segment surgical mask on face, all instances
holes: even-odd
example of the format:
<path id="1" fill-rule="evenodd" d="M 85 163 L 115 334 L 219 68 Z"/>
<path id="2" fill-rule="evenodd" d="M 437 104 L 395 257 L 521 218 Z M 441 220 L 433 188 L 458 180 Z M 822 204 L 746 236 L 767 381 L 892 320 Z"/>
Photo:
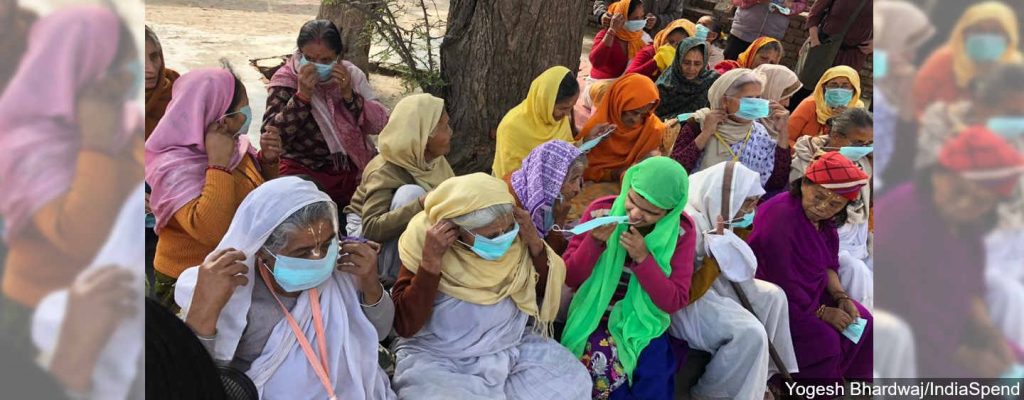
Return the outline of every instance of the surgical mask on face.
<path id="1" fill-rule="evenodd" d="M 722 274 L 732 282 L 744 282 L 753 278 L 757 267 L 756 257 L 751 248 L 731 230 L 726 230 L 721 234 L 709 233 L 704 235 L 705 249 L 708 255 L 714 257 L 720 268 Z"/>
<path id="2" fill-rule="evenodd" d="M 466 230 L 469 233 L 474 236 L 474 244 L 470 246 L 464 243 L 463 244 L 471 248 L 472 251 L 485 260 L 494 261 L 501 259 L 512 245 L 520 229 L 517 222 L 512 230 L 495 238 L 488 238 Z"/>
<path id="3" fill-rule="evenodd" d="M 1016 138 L 1024 135 L 1024 116 L 999 116 L 995 117 L 989 118 L 986 124 L 986 127 L 993 132 L 1009 139 Z"/>
<path id="4" fill-rule="evenodd" d="M 553 231 L 563 232 L 575 235 L 580 235 L 602 226 L 610 224 L 624 224 L 629 222 L 629 216 L 605 216 L 592 219 L 584 223 L 578 225 L 568 230 L 554 228 Z"/>
<path id="5" fill-rule="evenodd" d="M 554 218 L 553 209 L 550 207 L 545 207 L 543 210 L 543 222 L 545 230 L 550 230 L 554 225 Z"/>
<path id="6" fill-rule="evenodd" d="M 695 37 L 702 41 L 706 41 L 710 31 L 706 26 L 697 23 L 695 30 Z"/>
<path id="7" fill-rule="evenodd" d="M 624 26 L 627 31 L 633 32 L 637 32 L 643 30 L 647 23 L 647 21 L 643 19 L 639 20 L 632 20 L 625 22 Z"/>
<path id="8" fill-rule="evenodd" d="M 734 228 L 742 228 L 740 229 L 748 228 L 752 225 L 756 211 L 752 211 L 730 222 L 729 225 Z"/>
<path id="9" fill-rule="evenodd" d="M 869 154 L 873 152 L 873 146 L 844 146 L 839 149 L 839 153 L 851 161 L 855 162 L 861 159 Z"/>
<path id="10" fill-rule="evenodd" d="M 970 34 L 966 39 L 964 45 L 967 54 L 970 59 L 980 62 L 991 62 L 999 60 L 1005 52 L 1008 46 L 1007 39 L 1003 35 L 988 33 Z"/>
<path id="11" fill-rule="evenodd" d="M 748 97 L 740 98 L 739 108 L 735 115 L 737 117 L 747 120 L 756 120 L 767 117 L 769 115 L 770 111 L 769 101 L 765 99 Z"/>
<path id="12" fill-rule="evenodd" d="M 313 63 L 313 64 L 316 69 L 320 81 L 327 81 L 330 77 L 333 67 L 337 61 L 333 61 L 329 64 Z M 299 64 L 300 68 L 310 63 L 303 54 L 300 60 Z"/>
<path id="13" fill-rule="evenodd" d="M 247 104 L 238 111 L 224 115 L 227 117 L 239 113 L 243 114 L 246 117 L 238 132 L 235 133 L 236 136 L 240 136 L 245 134 L 248 132 L 252 119 L 251 109 Z"/>
<path id="14" fill-rule="evenodd" d="M 853 95 L 853 90 L 840 88 L 831 88 L 825 90 L 824 98 L 827 106 L 834 108 L 847 106 L 852 101 Z"/>
<path id="15" fill-rule="evenodd" d="M 333 239 L 325 256 L 319 259 L 310 259 L 290 257 L 270 253 L 275 259 L 274 269 L 270 271 L 278 285 L 287 292 L 295 292 L 307 290 L 318 286 L 329 278 L 335 268 L 339 252 L 339 247 L 337 239 Z"/>
<path id="16" fill-rule="evenodd" d="M 887 76 L 888 62 L 888 53 L 884 50 L 875 50 L 873 56 L 873 68 L 874 78 L 884 78 Z"/>

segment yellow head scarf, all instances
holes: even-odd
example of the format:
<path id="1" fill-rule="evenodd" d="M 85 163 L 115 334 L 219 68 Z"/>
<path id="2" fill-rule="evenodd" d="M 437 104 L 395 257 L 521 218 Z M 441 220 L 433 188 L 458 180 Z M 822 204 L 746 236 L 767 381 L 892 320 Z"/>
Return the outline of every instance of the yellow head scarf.
<path id="1" fill-rule="evenodd" d="M 411 174 L 418 185 L 427 190 L 431 190 L 454 174 L 445 157 L 439 157 L 429 162 L 426 161 L 424 154 L 429 137 L 440 120 L 444 109 L 444 100 L 428 94 L 418 94 L 403 98 L 396 106 L 387 124 L 379 135 L 378 146 L 381 153 L 367 164 L 364 177 L 379 169 L 387 162 L 397 165 Z"/>
<path id="2" fill-rule="evenodd" d="M 985 20 L 995 20 L 1003 27 L 1008 39 L 1008 46 L 1001 60 L 1003 62 L 1018 62 L 1022 60 L 1022 56 L 1018 49 L 1018 24 L 1015 11 L 1003 3 L 995 1 L 988 1 L 969 7 L 958 21 L 950 37 L 948 44 L 951 48 L 954 59 L 953 64 L 957 86 L 966 88 L 970 82 L 977 74 L 976 65 L 968 56 L 964 48 L 964 30 Z"/>
<path id="3" fill-rule="evenodd" d="M 442 257 L 441 266 L 442 271 L 439 290 L 446 295 L 471 303 L 485 305 L 495 304 L 508 297 L 525 313 L 536 318 L 539 323 L 537 327 L 540 332 L 550 334 L 547 329 L 556 316 L 560 302 L 561 291 L 565 278 L 565 264 L 559 255 L 547 246 L 548 274 L 543 304 L 538 308 L 536 290 L 539 277 L 535 270 L 526 244 L 518 237 L 501 260 L 493 261 L 484 260 L 461 244 L 455 242 Z M 516 204 L 504 181 L 482 173 L 475 173 L 448 179 L 437 187 L 426 197 L 423 211 L 413 217 L 398 243 L 401 262 L 404 267 L 415 273 L 421 264 L 426 231 L 439 221 L 455 218 L 486 207 L 502 204 Z"/>
<path id="4" fill-rule="evenodd" d="M 559 85 L 571 70 L 562 66 L 555 66 L 545 71 L 532 82 L 526 99 L 507 113 L 498 126 L 496 136 L 496 152 L 492 167 L 493 175 L 502 178 L 520 168 L 522 160 L 536 147 L 551 140 L 562 140 L 570 143 L 574 142 L 572 131 L 567 117 L 557 121 L 552 117 Z"/>
<path id="5" fill-rule="evenodd" d="M 643 39 L 644 31 L 631 32 L 624 29 L 620 31 L 616 31 L 616 38 L 628 43 L 627 54 L 629 59 L 633 59 L 636 54 L 646 45 Z M 607 12 L 611 15 L 619 14 L 624 16 L 628 21 L 628 9 L 630 4 L 630 0 L 622 0 L 608 6 Z"/>
<path id="6" fill-rule="evenodd" d="M 687 19 L 678 19 L 673 21 L 655 35 L 653 42 L 653 47 L 656 51 L 655 60 L 658 67 L 659 71 L 664 71 L 672 62 L 676 51 L 675 46 L 667 45 L 667 38 L 675 29 L 683 29 L 686 33 L 688 37 L 694 36 L 696 28 L 695 24 Z"/>
<path id="7" fill-rule="evenodd" d="M 854 88 L 854 93 L 850 103 L 846 106 L 849 108 L 853 107 L 864 108 L 864 103 L 860 100 L 861 92 L 861 84 L 860 77 L 857 71 L 850 67 L 844 65 L 830 68 L 821 76 L 812 94 L 815 103 L 817 120 L 819 124 L 825 124 L 828 119 L 834 116 L 833 109 L 828 106 L 824 98 L 824 87 L 825 83 L 835 78 L 842 77 L 849 79 Z"/>

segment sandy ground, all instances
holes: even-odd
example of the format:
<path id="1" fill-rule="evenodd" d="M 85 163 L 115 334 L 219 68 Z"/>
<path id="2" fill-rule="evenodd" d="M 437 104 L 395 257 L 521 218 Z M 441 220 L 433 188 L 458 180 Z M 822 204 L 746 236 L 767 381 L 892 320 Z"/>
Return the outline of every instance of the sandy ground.
<path id="1" fill-rule="evenodd" d="M 252 106 L 254 120 L 250 127 L 249 136 L 257 143 L 267 96 L 266 83 L 259 71 L 249 65 L 249 60 L 286 54 L 294 52 L 296 35 L 303 23 L 316 17 L 320 2 L 316 0 L 266 1 L 244 0 L 207 0 L 203 1 L 159 0 L 146 3 L 146 22 L 160 37 L 167 66 L 183 73 L 196 68 L 218 66 L 222 57 L 229 61 L 245 86 Z M 400 79 L 372 74 L 369 79 L 383 102 L 391 108 L 406 92 Z"/>

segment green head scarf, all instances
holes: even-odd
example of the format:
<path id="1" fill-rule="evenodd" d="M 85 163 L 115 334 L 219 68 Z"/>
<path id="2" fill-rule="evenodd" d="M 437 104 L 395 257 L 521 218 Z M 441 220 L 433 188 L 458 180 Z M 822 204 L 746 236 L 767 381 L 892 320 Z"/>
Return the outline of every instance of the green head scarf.
<path id="1" fill-rule="evenodd" d="M 680 233 L 680 220 L 687 201 L 688 177 L 685 169 L 677 162 L 667 157 L 652 157 L 630 168 L 624 176 L 621 194 L 614 202 L 609 215 L 626 216 L 625 202 L 630 189 L 658 207 L 670 211 L 656 223 L 652 232 L 645 236 L 645 242 L 651 255 L 663 272 L 668 276 L 672 268 L 670 261 L 675 251 Z M 623 272 L 627 251 L 619 243 L 619 237 L 629 226 L 624 224 L 618 226 L 608 240 L 606 249 L 599 258 L 590 277 L 581 285 L 570 306 L 562 343 L 578 357 L 582 355 L 587 339 L 597 328 L 604 312 L 609 304 Z M 624 298 L 614 305 L 608 320 L 609 331 L 617 344 L 618 355 L 627 375 L 631 379 L 640 353 L 652 339 L 662 336 L 669 326 L 670 316 L 655 305 L 633 275 L 630 281 Z"/>

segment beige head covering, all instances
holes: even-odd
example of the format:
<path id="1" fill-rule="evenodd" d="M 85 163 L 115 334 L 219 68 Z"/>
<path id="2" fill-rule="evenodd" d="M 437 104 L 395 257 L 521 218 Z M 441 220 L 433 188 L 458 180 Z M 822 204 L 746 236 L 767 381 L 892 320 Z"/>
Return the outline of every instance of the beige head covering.
<path id="1" fill-rule="evenodd" d="M 782 65 L 770 64 L 762 64 L 753 70 L 760 73 L 764 76 L 765 82 L 762 98 L 772 101 L 779 101 L 785 98 L 790 97 L 798 91 L 802 86 L 796 73 L 787 67 Z"/>
<path id="2" fill-rule="evenodd" d="M 750 69 L 742 68 L 737 68 L 727 72 L 719 77 L 710 88 L 708 92 L 710 107 L 698 110 L 691 117 L 699 123 L 714 110 L 723 110 L 723 101 L 729 89 L 737 85 L 755 82 L 764 87 L 764 76 Z M 753 128 L 753 121 L 737 122 L 727 118 L 719 124 L 716 136 L 721 138 L 729 145 L 740 142 L 747 138 Z M 718 163 L 733 160 L 728 146 L 724 146 L 717 138 L 713 138 L 705 146 L 701 163 L 698 170 L 702 170 Z"/>
<path id="3" fill-rule="evenodd" d="M 381 132 L 378 143 L 380 156 L 371 161 L 367 167 L 364 176 L 382 167 L 385 161 L 397 165 L 411 174 L 418 185 L 429 191 L 454 174 L 445 157 L 439 157 L 429 162 L 426 161 L 424 154 L 429 137 L 441 118 L 444 108 L 443 100 L 428 94 L 416 94 L 402 99 L 396 106 L 387 124 Z"/>

